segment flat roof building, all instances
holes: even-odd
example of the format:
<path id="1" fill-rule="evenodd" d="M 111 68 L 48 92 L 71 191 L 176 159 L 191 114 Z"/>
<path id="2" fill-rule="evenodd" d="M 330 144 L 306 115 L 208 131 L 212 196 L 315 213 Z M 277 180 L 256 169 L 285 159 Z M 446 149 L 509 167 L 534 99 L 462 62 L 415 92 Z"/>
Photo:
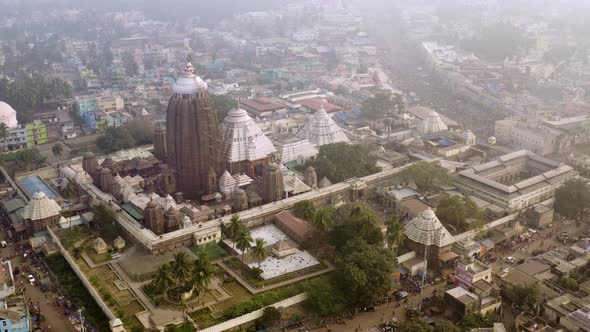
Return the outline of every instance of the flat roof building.
<path id="1" fill-rule="evenodd" d="M 522 209 L 552 198 L 556 189 L 569 179 L 576 178 L 579 174 L 573 168 L 562 163 L 547 159 L 526 150 L 522 150 L 499 157 L 497 160 L 481 165 L 472 167 L 459 173 L 455 178 L 455 184 L 463 193 L 474 196 L 503 208 L 510 212 Z"/>

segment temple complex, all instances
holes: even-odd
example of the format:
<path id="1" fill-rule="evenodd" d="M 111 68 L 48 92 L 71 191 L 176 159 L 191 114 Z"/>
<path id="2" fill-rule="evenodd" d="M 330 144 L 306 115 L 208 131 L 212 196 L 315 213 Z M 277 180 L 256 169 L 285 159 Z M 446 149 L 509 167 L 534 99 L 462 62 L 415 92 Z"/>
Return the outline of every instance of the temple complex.
<path id="1" fill-rule="evenodd" d="M 28 231 L 32 233 L 35 232 L 45 231 L 47 226 L 57 225 L 61 216 L 61 208 L 57 202 L 49 197 L 42 191 L 37 191 L 32 197 L 27 206 L 24 208 L 22 216 L 25 221 Z"/>

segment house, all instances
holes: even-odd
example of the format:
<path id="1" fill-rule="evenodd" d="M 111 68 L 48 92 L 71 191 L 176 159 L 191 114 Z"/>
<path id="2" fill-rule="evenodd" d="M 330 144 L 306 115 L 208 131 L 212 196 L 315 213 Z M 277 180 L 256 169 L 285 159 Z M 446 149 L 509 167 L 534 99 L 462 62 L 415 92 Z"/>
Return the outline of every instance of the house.
<path id="1" fill-rule="evenodd" d="M 275 225 L 297 243 L 300 244 L 311 237 L 313 229 L 311 225 L 306 221 L 296 217 L 289 210 L 285 210 L 278 213 L 275 217 Z"/>

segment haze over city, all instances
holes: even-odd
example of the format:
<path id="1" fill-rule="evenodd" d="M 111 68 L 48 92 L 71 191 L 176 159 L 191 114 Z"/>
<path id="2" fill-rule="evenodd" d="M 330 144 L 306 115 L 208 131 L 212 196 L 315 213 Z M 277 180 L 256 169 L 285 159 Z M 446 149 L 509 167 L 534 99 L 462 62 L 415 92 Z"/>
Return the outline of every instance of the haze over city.
<path id="1" fill-rule="evenodd" d="M 585 91 L 590 88 L 590 2 L 579 0 L 395 0 L 125 0 L 0 0 L 0 330 L 7 332 L 42 331 L 176 331 L 421 332 L 590 331 L 590 104 Z"/>

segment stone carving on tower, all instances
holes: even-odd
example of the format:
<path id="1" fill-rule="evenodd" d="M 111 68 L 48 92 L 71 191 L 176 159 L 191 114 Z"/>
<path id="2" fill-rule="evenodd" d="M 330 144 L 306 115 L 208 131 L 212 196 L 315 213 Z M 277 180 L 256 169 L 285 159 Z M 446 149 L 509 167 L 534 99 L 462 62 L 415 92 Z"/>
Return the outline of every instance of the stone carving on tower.
<path id="1" fill-rule="evenodd" d="M 265 203 L 270 203 L 279 200 L 283 198 L 284 189 L 284 185 L 282 172 L 278 164 L 274 163 L 267 165 L 263 179 L 263 199 Z"/>
<path id="2" fill-rule="evenodd" d="M 315 170 L 312 166 L 308 166 L 304 173 L 304 183 L 306 184 L 313 189 L 318 189 L 318 185 L 317 174 Z"/>
<path id="3" fill-rule="evenodd" d="M 165 161 L 167 156 L 166 135 L 166 126 L 162 123 L 157 123 L 154 134 L 154 155 L 157 159 L 161 161 Z"/>
<path id="4" fill-rule="evenodd" d="M 152 199 L 146 206 L 144 213 L 144 217 L 145 227 L 149 228 L 153 232 L 158 235 L 163 234 L 165 231 L 164 212 L 162 208 Z"/>
<path id="5" fill-rule="evenodd" d="M 174 93 L 168 103 L 166 123 L 166 135 L 167 163 L 176 176 L 176 190 L 184 193 L 185 197 L 194 198 L 217 191 L 216 179 L 223 170 L 221 155 L 221 133 L 218 123 L 217 116 L 207 90 L 207 84 L 199 77 L 194 74 L 194 68 L 191 63 L 187 63 L 182 74 L 172 87 Z"/>

